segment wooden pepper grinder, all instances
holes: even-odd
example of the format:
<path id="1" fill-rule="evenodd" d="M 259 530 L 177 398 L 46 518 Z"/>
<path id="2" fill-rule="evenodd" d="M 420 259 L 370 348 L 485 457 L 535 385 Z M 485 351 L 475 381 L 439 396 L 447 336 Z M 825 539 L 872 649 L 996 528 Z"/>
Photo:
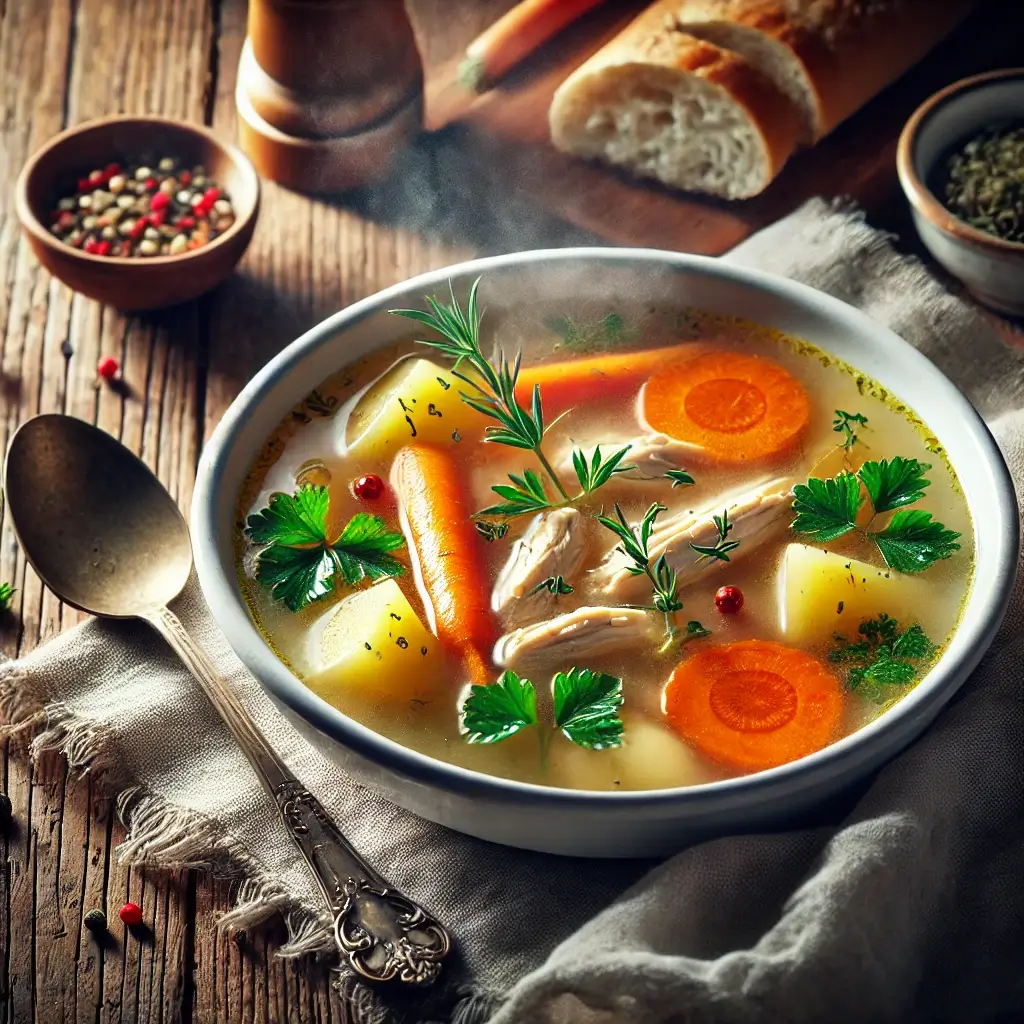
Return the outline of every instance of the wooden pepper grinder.
<path id="1" fill-rule="evenodd" d="M 422 65 L 402 0 L 249 0 L 248 33 L 241 56 L 236 91 L 240 143 L 261 175 L 302 192 L 339 192 L 385 176 L 395 152 L 422 127 Z"/>

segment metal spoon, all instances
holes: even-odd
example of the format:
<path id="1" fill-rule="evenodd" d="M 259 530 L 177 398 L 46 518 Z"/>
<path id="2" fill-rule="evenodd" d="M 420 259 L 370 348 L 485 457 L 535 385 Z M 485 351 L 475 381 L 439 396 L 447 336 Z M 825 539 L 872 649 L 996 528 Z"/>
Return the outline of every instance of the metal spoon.
<path id="1" fill-rule="evenodd" d="M 320 804 L 270 748 L 233 691 L 167 606 L 183 590 L 193 566 L 188 528 L 173 499 L 141 460 L 107 433 L 79 419 L 61 415 L 40 415 L 24 423 L 12 437 L 4 467 L 4 487 L 12 522 L 27 558 L 47 586 L 66 603 L 100 617 L 144 619 L 165 639 L 195 677 L 255 769 L 317 881 L 333 917 L 333 933 L 341 954 L 358 974 L 373 981 L 433 982 L 451 945 L 447 931 L 410 900 L 389 886 L 354 850 Z"/>

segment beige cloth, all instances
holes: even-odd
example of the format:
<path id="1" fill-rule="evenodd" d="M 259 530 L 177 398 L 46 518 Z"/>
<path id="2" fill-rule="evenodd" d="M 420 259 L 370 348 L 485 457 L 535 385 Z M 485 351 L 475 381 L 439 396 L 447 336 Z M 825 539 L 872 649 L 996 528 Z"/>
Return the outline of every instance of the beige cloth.
<path id="1" fill-rule="evenodd" d="M 656 866 L 633 862 L 580 862 L 495 847 L 440 828 L 384 803 L 320 757 L 286 724 L 229 651 L 192 588 L 177 610 L 235 685 L 269 739 L 381 871 L 452 927 L 460 952 L 437 991 L 399 1006 L 387 996 L 348 985 L 356 1024 L 411 1022 L 534 1024 L 541 1022 L 781 1022 L 992 1021 L 1024 1018 L 1024 835 L 1024 598 L 1018 588 L 1008 620 L 988 658 L 927 735 L 881 774 L 854 809 L 838 808 L 815 830 L 707 842 Z M 148 864 L 211 866 L 242 878 L 238 908 L 225 923 L 251 923 L 279 907 L 289 916 L 292 954 L 322 945 L 324 934 L 313 884 L 249 767 L 195 685 L 160 641 L 141 624 L 89 622 L 0 671 L 0 705 L 10 722 L 39 725 L 33 749 L 60 747 L 73 765 L 104 772 L 129 829 L 123 857 Z M 815 201 L 735 251 L 728 259 L 789 274 L 850 301 L 915 343 L 958 383 L 991 423 L 1019 482 L 1024 473 L 1024 376 L 1020 359 L 1003 346 L 984 320 L 852 215 Z"/>

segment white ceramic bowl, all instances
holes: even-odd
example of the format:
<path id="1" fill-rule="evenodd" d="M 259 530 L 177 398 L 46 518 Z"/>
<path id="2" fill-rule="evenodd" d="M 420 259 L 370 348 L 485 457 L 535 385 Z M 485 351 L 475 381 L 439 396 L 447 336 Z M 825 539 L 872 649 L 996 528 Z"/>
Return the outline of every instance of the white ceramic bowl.
<path id="1" fill-rule="evenodd" d="M 418 277 L 356 303 L 313 328 L 264 367 L 231 406 L 202 454 L 192 511 L 192 530 L 199 578 L 207 600 L 232 647 L 294 724 L 331 758 L 396 803 L 430 819 L 489 840 L 530 849 L 586 856 L 661 855 L 707 835 L 762 829 L 791 822 L 877 769 L 921 733 L 971 672 L 994 637 L 1007 603 L 1018 557 L 1018 514 L 1009 472 L 986 426 L 959 391 L 923 356 L 891 332 L 845 304 L 802 285 L 707 258 L 647 250 L 593 248 L 531 252 L 474 261 Z M 385 738 L 343 715 L 306 688 L 275 656 L 251 620 L 237 584 L 232 552 L 236 496 L 248 469 L 264 441 L 297 401 L 344 364 L 409 332 L 408 323 L 385 312 L 389 308 L 419 306 L 425 294 L 442 294 L 450 277 L 463 292 L 478 274 L 489 316 L 544 296 L 622 296 L 654 304 L 678 303 L 739 316 L 807 338 L 870 375 L 922 415 L 948 453 L 963 486 L 975 523 L 976 577 L 960 627 L 937 665 L 907 697 L 866 728 L 803 760 L 754 775 L 685 789 L 620 793 L 569 791 L 508 781 L 439 762 Z"/>
<path id="2" fill-rule="evenodd" d="M 994 122 L 1006 121 L 1024 122 L 1024 68 L 990 72 L 956 82 L 928 99 L 909 120 L 901 133 L 897 153 L 897 169 L 901 184 L 910 204 L 914 223 L 925 246 L 942 266 L 959 280 L 982 303 L 1007 315 L 1024 315 L 1024 244 L 1007 241 L 979 230 L 954 216 L 931 190 L 932 175 L 947 152 Z"/>

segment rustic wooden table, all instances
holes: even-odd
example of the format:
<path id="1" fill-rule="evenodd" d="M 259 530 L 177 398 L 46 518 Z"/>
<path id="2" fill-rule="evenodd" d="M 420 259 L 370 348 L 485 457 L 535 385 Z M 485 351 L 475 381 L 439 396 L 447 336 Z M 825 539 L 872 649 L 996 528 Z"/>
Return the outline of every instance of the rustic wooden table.
<path id="1" fill-rule="evenodd" d="M 493 193 L 460 163 L 457 188 L 438 189 L 437 182 L 457 180 L 443 169 L 459 159 L 458 140 L 431 141 L 406 156 L 387 184 L 337 205 L 309 200 L 267 184 L 255 239 L 238 273 L 218 291 L 192 304 L 158 315 L 129 317 L 74 295 L 39 269 L 21 238 L 11 202 L 11 185 L 28 154 L 66 126 L 112 112 L 159 113 L 209 124 L 226 137 L 234 137 L 234 77 L 245 28 L 245 0 L 1 0 L 0 5 L 0 361 L 0 446 L 23 419 L 43 411 L 63 411 L 98 423 L 139 453 L 187 509 L 201 445 L 243 383 L 271 354 L 331 311 L 410 275 L 485 252 L 597 241 L 533 211 L 495 203 Z M 18 739 L 3 746 L 3 788 L 12 800 L 15 825 L 4 840 L 0 871 L 0 1020 L 26 1024 L 31 1021 L 346 1021 L 323 975 L 272 956 L 282 936 L 272 928 L 238 942 L 218 936 L 213 922 L 229 905 L 229 884 L 195 872 L 166 873 L 122 866 L 115 853 L 124 833 L 98 780 L 69 773 L 61 757 L 49 757 L 32 769 Z M 18 588 L 13 613 L 2 620 L 3 651 L 12 656 L 30 650 L 81 618 L 45 592 L 18 549 L 8 521 L 0 533 L 0 577 Z M 127 899 L 141 904 L 153 935 L 144 941 L 112 941 L 102 952 L 81 925 L 88 909 L 102 907 L 112 916 Z M 122 363 L 130 395 L 92 386 L 99 356 L 112 354 Z"/>

